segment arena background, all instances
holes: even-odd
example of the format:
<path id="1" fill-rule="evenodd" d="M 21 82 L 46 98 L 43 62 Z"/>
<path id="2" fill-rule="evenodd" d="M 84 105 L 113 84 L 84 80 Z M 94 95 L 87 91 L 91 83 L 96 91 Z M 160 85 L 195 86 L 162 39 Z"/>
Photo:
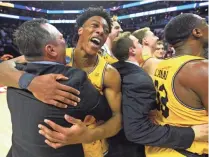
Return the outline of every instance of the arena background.
<path id="1" fill-rule="evenodd" d="M 16 57 L 21 55 L 13 42 L 12 35 L 15 29 L 26 20 L 31 20 L 35 18 L 40 18 L 40 17 L 48 19 L 50 23 L 54 24 L 63 34 L 69 48 L 76 44 L 76 33 L 75 18 L 86 8 L 91 7 L 97 7 L 101 6 L 107 10 L 113 16 L 117 16 L 123 30 L 126 31 L 133 31 L 140 28 L 146 27 L 150 27 L 161 40 L 164 40 L 163 33 L 163 29 L 167 22 L 175 16 L 182 13 L 188 13 L 188 12 L 197 14 L 203 17 L 208 21 L 208 8 L 209 2 L 200 0 L 198 1 L 168 1 L 146 0 L 141 1 L 6 1 L 0 2 L 0 56 L 6 54 L 10 54 Z M 0 86 L 0 125 L 1 123 L 0 132 L 0 157 L 5 157 L 11 144 L 11 126 L 10 115 L 6 101 L 6 87 Z"/>

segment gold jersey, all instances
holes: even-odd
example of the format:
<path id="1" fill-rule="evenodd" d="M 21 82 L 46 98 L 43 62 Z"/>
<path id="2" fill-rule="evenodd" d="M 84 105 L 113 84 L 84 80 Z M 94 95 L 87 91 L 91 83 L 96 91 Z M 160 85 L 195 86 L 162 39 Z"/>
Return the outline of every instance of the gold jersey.
<path id="1" fill-rule="evenodd" d="M 110 55 L 108 52 L 109 50 L 107 46 L 105 44 L 101 49 L 99 53 L 99 54 L 107 63 L 112 64 L 118 61 L 115 57 Z"/>
<path id="2" fill-rule="evenodd" d="M 104 74 L 107 64 L 107 62 L 102 58 L 98 54 L 98 58 L 97 63 L 94 69 L 88 75 L 88 77 L 91 82 L 100 93 L 103 94 L 103 88 Z M 94 142 L 86 144 L 83 144 L 82 143 L 85 156 L 86 157 L 103 157 L 108 151 L 108 144 L 106 140 L 105 139 L 103 140 L 98 140 Z M 66 55 L 69 59 L 69 63 L 66 65 L 71 66 L 73 65 L 73 63 L 74 49 L 72 48 L 67 48 L 66 51 Z M 88 127 L 93 129 L 94 128 L 96 127 L 96 120 L 92 115 L 89 121 L 85 124 L 89 126 Z"/>
<path id="3" fill-rule="evenodd" d="M 157 114 L 155 119 L 158 124 L 163 125 L 168 124 L 173 126 L 188 127 L 195 125 L 204 124 L 208 123 L 208 116 L 207 112 L 204 108 L 202 109 L 195 109 L 185 105 L 185 104 L 178 99 L 175 93 L 174 88 L 174 80 L 180 69 L 187 63 L 191 61 L 198 60 L 203 60 L 203 58 L 192 56 L 186 55 L 182 56 L 176 57 L 161 61 L 158 65 L 152 78 L 157 92 L 158 108 Z M 186 157 L 173 149 L 156 147 L 146 146 L 145 151 L 146 149 L 146 157 L 161 157 L 165 156 L 174 157 Z M 208 154 L 208 142 L 200 142 L 194 141 L 190 148 L 186 150 L 193 153 L 202 154 Z"/>

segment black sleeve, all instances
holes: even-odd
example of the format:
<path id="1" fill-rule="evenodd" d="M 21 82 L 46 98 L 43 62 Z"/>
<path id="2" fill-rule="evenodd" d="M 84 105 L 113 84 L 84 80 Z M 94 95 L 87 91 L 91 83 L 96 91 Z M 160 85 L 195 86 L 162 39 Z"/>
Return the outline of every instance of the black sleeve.
<path id="1" fill-rule="evenodd" d="M 152 82 L 149 82 L 147 78 L 142 76 L 142 77 L 137 76 L 135 77 L 133 76 L 128 79 L 135 79 L 134 82 L 136 82 L 132 85 L 129 84 L 127 87 L 122 87 L 123 93 L 123 119 L 125 135 L 129 141 L 140 144 L 154 146 L 171 148 L 175 148 L 186 149 L 190 147 L 194 139 L 194 133 L 192 128 L 187 128 L 170 126 L 168 125 L 162 126 L 154 124 L 149 118 L 148 114 L 155 104 L 156 102 L 156 93 Z"/>

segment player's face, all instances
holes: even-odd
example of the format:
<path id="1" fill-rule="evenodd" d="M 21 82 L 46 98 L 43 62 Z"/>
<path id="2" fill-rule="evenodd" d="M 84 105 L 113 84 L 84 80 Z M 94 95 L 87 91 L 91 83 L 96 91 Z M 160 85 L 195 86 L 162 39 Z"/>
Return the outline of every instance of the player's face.
<path id="1" fill-rule="evenodd" d="M 81 41 L 81 46 L 88 55 L 96 55 L 104 44 L 109 34 L 109 28 L 106 20 L 103 18 L 99 16 L 94 16 L 90 18 L 89 18 L 79 30 L 78 32 L 79 36 L 79 40 Z"/>
<path id="2" fill-rule="evenodd" d="M 50 24 L 44 24 L 44 26 L 50 34 L 56 38 L 55 40 L 50 42 L 48 45 L 48 46 L 52 46 L 51 47 L 47 49 L 52 52 L 49 54 L 52 54 L 56 59 L 56 61 L 61 63 L 65 64 L 66 60 L 65 62 L 66 54 L 66 44 L 65 39 L 64 39 L 62 34 L 57 30 L 57 28 Z M 47 45 L 45 46 L 47 47 Z"/>
<path id="3" fill-rule="evenodd" d="M 199 21 L 199 25 L 192 31 L 193 36 L 194 36 L 199 39 L 199 40 L 203 46 L 204 50 L 206 48 L 208 48 L 208 25 L 205 19 L 201 17 L 198 15 L 194 14 L 193 16 Z"/>
<path id="4" fill-rule="evenodd" d="M 146 37 L 147 44 L 151 47 L 155 48 L 158 40 L 159 38 L 157 36 L 156 37 L 152 31 L 147 31 L 146 34 L 145 39 Z"/>
<path id="5" fill-rule="evenodd" d="M 117 37 L 118 37 L 121 32 L 123 32 L 123 31 L 120 25 L 117 21 L 115 21 L 111 24 L 114 24 L 112 25 L 111 34 L 110 32 L 109 37 L 113 40 Z"/>
<path id="6" fill-rule="evenodd" d="M 153 56 L 159 59 L 162 59 L 163 58 L 165 53 L 164 46 L 161 44 L 157 44 L 156 47 L 156 49 L 153 55 L 155 55 Z"/>

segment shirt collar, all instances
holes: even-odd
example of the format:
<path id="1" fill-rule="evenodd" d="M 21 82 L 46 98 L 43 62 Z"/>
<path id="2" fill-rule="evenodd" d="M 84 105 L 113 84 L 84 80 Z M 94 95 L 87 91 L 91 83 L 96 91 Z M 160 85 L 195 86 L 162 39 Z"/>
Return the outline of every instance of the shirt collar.
<path id="1" fill-rule="evenodd" d="M 56 65 L 59 64 L 59 65 L 63 65 L 63 64 L 55 62 L 49 61 L 35 61 L 33 62 L 29 62 L 29 63 L 42 64 Z"/>
<path id="2" fill-rule="evenodd" d="M 124 62 L 126 62 L 137 65 L 138 66 L 140 65 L 136 62 L 127 60 Z"/>

